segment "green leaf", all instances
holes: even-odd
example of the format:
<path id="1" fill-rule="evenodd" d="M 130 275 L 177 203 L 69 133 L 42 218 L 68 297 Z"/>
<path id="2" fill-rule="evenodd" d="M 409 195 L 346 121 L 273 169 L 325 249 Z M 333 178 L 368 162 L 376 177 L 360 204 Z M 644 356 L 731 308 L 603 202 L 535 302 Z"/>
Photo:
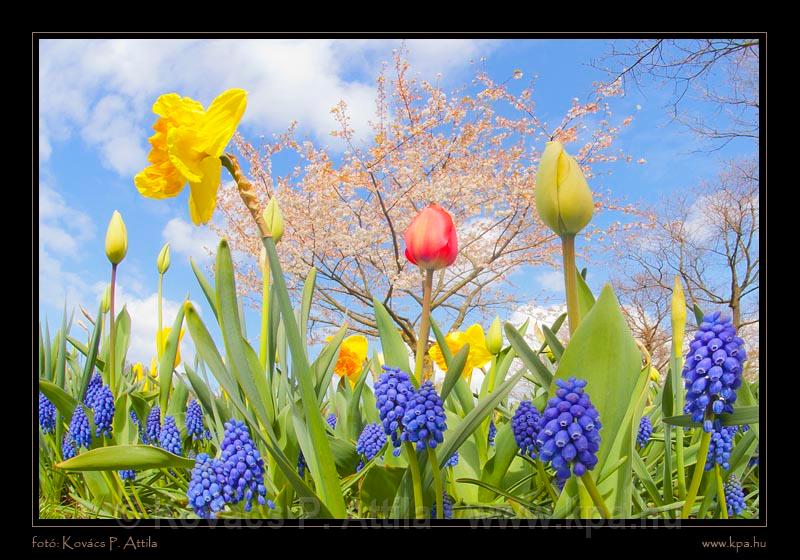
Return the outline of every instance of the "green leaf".
<path id="1" fill-rule="evenodd" d="M 301 305 L 299 327 L 300 338 L 304 343 L 304 349 L 307 338 L 307 329 L 315 284 L 317 272 L 316 268 L 311 267 L 305 281 L 301 299 Z"/>
<path id="2" fill-rule="evenodd" d="M 172 379 L 176 355 L 178 351 L 179 338 L 185 311 L 185 305 L 180 305 L 170 332 L 167 338 L 165 347 L 160 359 L 158 368 L 160 385 L 159 388 L 159 403 L 161 411 L 167 411 L 168 401 L 172 384 Z"/>
<path id="3" fill-rule="evenodd" d="M 510 323 L 506 323 L 504 327 L 507 337 L 511 345 L 526 367 L 538 382 L 541 387 L 546 388 L 550 387 L 553 378 L 552 374 L 540 360 L 536 353 L 531 349 L 517 330 Z"/>
<path id="4" fill-rule="evenodd" d="M 292 360 L 292 370 L 299 382 L 304 418 L 312 445 L 309 454 L 304 454 L 313 478 L 324 503 L 335 517 L 343 519 L 346 515 L 346 509 L 335 467 L 334 459 L 325 428 L 325 423 L 320 412 L 315 387 L 315 380 L 306 355 L 305 342 L 301 338 L 291 306 L 288 293 L 273 238 L 263 238 L 261 243 L 265 246 L 274 283 L 275 291 L 283 320 Z"/>
<path id="5" fill-rule="evenodd" d="M 78 394 L 79 398 L 83 400 L 95 366 L 95 360 L 97 355 L 102 327 L 102 320 L 99 319 L 95 324 L 87 351 L 80 383 Z M 102 319 L 102 303 L 99 307 L 97 317 Z"/>
<path id="6" fill-rule="evenodd" d="M 194 460 L 178 456 L 155 446 L 143 445 L 118 445 L 107 447 L 101 447 L 84 452 L 68 460 L 60 462 L 54 467 L 69 471 L 97 471 L 130 469 L 137 470 L 143 470 L 157 468 L 180 468 L 191 469 L 194 465 Z"/>
<path id="7" fill-rule="evenodd" d="M 697 327 L 699 328 L 705 315 L 698 305 L 695 302 L 693 305 L 693 310 L 696 320 Z"/>
<path id="8" fill-rule="evenodd" d="M 578 295 L 578 300 L 581 317 L 585 317 L 594 305 L 595 299 L 588 285 L 585 280 L 585 276 L 586 268 L 583 269 L 584 274 L 578 272 L 576 267 Z M 557 332 L 557 329 L 553 329 L 553 332 Z"/>
<path id="9" fill-rule="evenodd" d="M 380 514 L 385 514 L 391 505 L 405 473 L 406 469 L 402 468 L 375 465 L 365 475 L 359 496 L 363 508 L 375 515 Z"/>
<path id="10" fill-rule="evenodd" d="M 347 413 L 347 436 L 353 440 L 357 439 L 363 427 L 359 406 L 361 401 L 361 397 L 370 369 L 366 363 L 353 389 L 353 394 L 350 400 Z"/>
<path id="11" fill-rule="evenodd" d="M 381 342 L 385 363 L 387 366 L 401 369 L 402 371 L 409 372 L 414 371 L 409 366 L 409 354 L 408 349 L 398 331 L 398 329 L 386 309 L 376 297 L 373 301 L 376 322 Z M 414 379 L 413 374 L 410 378 Z"/>
<path id="12" fill-rule="evenodd" d="M 533 511 L 538 511 L 542 509 L 535 504 L 527 501 L 504 490 L 503 489 L 483 481 L 467 478 L 459 478 L 456 482 L 468 484 L 473 484 L 502 496 L 519 504 Z"/>
<path id="13" fill-rule="evenodd" d="M 125 305 L 118 314 L 114 326 L 116 333 L 114 354 L 114 366 L 117 388 L 121 387 L 123 369 L 130 342 L 131 319 Z"/>
<path id="14" fill-rule="evenodd" d="M 751 425 L 759 423 L 759 406 L 746 406 L 735 408 L 733 414 L 721 414 L 717 416 L 723 426 L 749 424 Z M 681 415 L 664 418 L 663 422 L 674 426 L 689 427 L 693 427 L 702 426 L 702 423 L 693 422 L 690 415 Z"/>
<path id="15" fill-rule="evenodd" d="M 219 319 L 216 301 L 215 290 L 210 284 L 202 272 L 190 256 L 190 261 L 191 267 L 210 306 L 212 311 L 217 319 Z"/>
<path id="16" fill-rule="evenodd" d="M 556 360 L 560 360 L 562 356 L 564 351 L 564 347 L 553 332 L 547 326 L 543 325 L 542 328 L 542 332 L 546 341 L 548 346 L 555 356 Z"/>
<path id="17" fill-rule="evenodd" d="M 469 352 L 469 344 L 465 344 L 451 360 L 447 361 L 448 368 L 442 385 L 441 394 L 441 398 L 444 403 L 450 392 L 455 386 L 457 381 L 461 378 L 462 372 L 468 358 Z"/>
<path id="18" fill-rule="evenodd" d="M 481 480 L 486 483 L 493 486 L 500 486 L 512 462 L 519 452 L 519 448 L 515 440 L 512 427 L 510 422 L 506 422 L 501 425 L 497 432 L 495 442 L 495 453 L 487 462 L 481 475 Z M 494 497 L 484 488 L 479 493 L 479 499 L 483 502 L 491 501 Z"/>

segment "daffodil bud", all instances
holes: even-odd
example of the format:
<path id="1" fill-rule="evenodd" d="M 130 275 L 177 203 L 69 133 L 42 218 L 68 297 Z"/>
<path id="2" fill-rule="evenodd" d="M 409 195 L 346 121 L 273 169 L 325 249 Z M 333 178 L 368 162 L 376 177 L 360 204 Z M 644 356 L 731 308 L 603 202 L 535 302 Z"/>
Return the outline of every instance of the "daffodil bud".
<path id="1" fill-rule="evenodd" d="M 561 143 L 557 141 L 550 141 L 547 145 L 540 161 L 536 179 L 535 201 L 542 221 L 561 237 L 577 234 L 590 222 L 594 207 L 591 190 L 577 161 L 565 151 Z"/>
<path id="2" fill-rule="evenodd" d="M 108 313 L 110 309 L 110 285 L 107 285 L 104 291 L 101 302 L 102 308 L 102 313 Z"/>
<path id="3" fill-rule="evenodd" d="M 682 346 L 685 335 L 685 330 L 687 318 L 686 303 L 680 279 L 676 275 L 675 279 L 671 302 L 671 321 L 673 345 L 673 354 L 678 359 L 681 355 Z"/>
<path id="4" fill-rule="evenodd" d="M 127 251 L 127 234 L 126 227 L 121 215 L 118 211 L 114 211 L 108 226 L 105 242 L 105 249 L 107 257 L 112 264 L 117 265 L 125 258 Z"/>
<path id="5" fill-rule="evenodd" d="M 157 261 L 157 269 L 160 274 L 165 274 L 170 266 L 170 250 L 169 243 L 166 243 L 162 248 L 158 256 Z"/>
<path id="6" fill-rule="evenodd" d="M 284 231 L 284 220 L 276 199 L 273 195 L 270 199 L 262 214 L 264 220 L 269 228 L 274 243 L 277 244 L 282 238 Z"/>
<path id="7" fill-rule="evenodd" d="M 501 323 L 499 316 L 496 316 L 490 327 L 486 337 L 486 344 L 487 348 L 491 354 L 495 355 L 499 354 L 502 349 L 503 341 Z"/>

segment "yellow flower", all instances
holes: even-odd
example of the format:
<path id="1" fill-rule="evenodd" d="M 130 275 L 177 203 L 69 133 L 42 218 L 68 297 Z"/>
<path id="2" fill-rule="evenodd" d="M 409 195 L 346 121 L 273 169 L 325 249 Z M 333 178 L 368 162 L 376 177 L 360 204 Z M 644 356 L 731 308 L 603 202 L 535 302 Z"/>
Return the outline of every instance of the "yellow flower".
<path id="1" fill-rule="evenodd" d="M 651 366 L 650 369 L 649 373 L 649 377 L 651 381 L 658 382 L 660 378 L 660 373 L 656 368 Z"/>
<path id="2" fill-rule="evenodd" d="M 353 335 L 344 339 L 340 348 L 339 355 L 333 372 L 341 377 L 347 377 L 354 385 L 363 370 L 363 364 L 366 359 L 368 350 L 368 343 L 366 338 L 361 335 Z"/>
<path id="3" fill-rule="evenodd" d="M 119 212 L 115 210 L 113 213 L 107 229 L 105 244 L 105 248 L 107 257 L 112 264 L 117 265 L 125 258 L 127 251 L 127 233 L 125 224 Z"/>
<path id="4" fill-rule="evenodd" d="M 540 161 L 536 179 L 535 199 L 538 212 L 543 222 L 560 236 L 575 235 L 590 222 L 594 208 L 592 194 L 582 170 L 577 161 L 565 151 L 560 142 L 552 141 L 547 144 Z"/>
<path id="5" fill-rule="evenodd" d="M 445 338 L 448 347 L 454 356 L 465 344 L 469 343 L 469 352 L 466 364 L 462 373 L 465 377 L 470 378 L 474 369 L 485 365 L 491 360 L 492 356 L 487 348 L 485 336 L 482 327 L 478 324 L 473 324 L 465 332 L 458 331 L 449 333 Z M 443 371 L 447 371 L 447 366 L 445 362 L 444 357 L 438 344 L 436 344 L 429 349 L 429 355 Z"/>
<path id="6" fill-rule="evenodd" d="M 160 117 L 153 126 L 155 133 L 149 140 L 152 148 L 147 160 L 152 164 L 135 176 L 135 185 L 143 196 L 159 199 L 177 196 L 187 181 L 190 186 L 189 208 L 192 221 L 199 226 L 211 220 L 216 203 L 216 197 L 221 178 L 221 156 L 232 137 L 246 107 L 246 92 L 241 89 L 231 89 L 222 93 L 212 102 L 207 111 L 195 100 L 172 93 L 161 95 L 153 105 L 153 112 Z"/>
<path id="7" fill-rule="evenodd" d="M 156 358 L 152 358 L 151 360 L 150 367 L 148 371 L 148 376 L 152 378 L 153 379 L 157 379 L 158 377 L 158 362 Z"/>
<path id="8" fill-rule="evenodd" d="M 139 362 L 132 364 L 131 370 L 135 380 L 140 382 L 144 376 L 143 364 Z"/>
<path id="9" fill-rule="evenodd" d="M 164 327 L 160 333 L 157 333 L 157 346 L 160 354 L 163 354 L 165 350 L 168 337 L 171 331 L 171 327 Z M 180 350 L 180 343 L 186 330 L 182 328 L 179 334 L 178 347 L 176 353 L 175 360 L 173 368 L 175 368 L 181 363 Z"/>

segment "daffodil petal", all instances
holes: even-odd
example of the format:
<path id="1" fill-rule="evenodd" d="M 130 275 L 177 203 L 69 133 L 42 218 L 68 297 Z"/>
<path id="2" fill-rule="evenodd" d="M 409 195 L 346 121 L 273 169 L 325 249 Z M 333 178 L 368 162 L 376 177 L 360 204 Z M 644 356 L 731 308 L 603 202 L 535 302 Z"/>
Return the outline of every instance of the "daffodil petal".
<path id="1" fill-rule="evenodd" d="M 168 161 L 165 161 L 160 163 L 151 165 L 140 172 L 134 177 L 134 182 L 137 189 L 142 196 L 158 199 L 173 197 L 180 193 L 186 181 L 177 169 Z"/>
<path id="2" fill-rule="evenodd" d="M 207 112 L 200 128 L 201 148 L 208 155 L 219 157 L 231 139 L 246 108 L 247 94 L 245 90 L 239 89 L 229 89 L 214 99 Z"/>
<path id="3" fill-rule="evenodd" d="M 173 128 L 169 130 L 167 137 L 167 147 L 170 161 L 181 174 L 191 183 L 201 181 L 203 177 L 203 172 L 201 168 L 202 163 L 206 156 L 203 151 L 199 148 L 199 142 L 198 131 L 193 128 Z"/>
<path id="4" fill-rule="evenodd" d="M 202 160 L 200 167 L 202 180 L 198 182 L 190 182 L 190 190 L 189 205 L 190 215 L 194 224 L 199 225 L 205 224 L 211 219 L 216 203 L 217 192 L 220 184 L 221 176 L 221 162 L 219 157 L 213 157 L 209 156 Z"/>
<path id="5" fill-rule="evenodd" d="M 342 345 L 352 352 L 363 361 L 366 359 L 368 350 L 368 343 L 366 338 L 361 335 L 352 335 L 344 340 Z"/>

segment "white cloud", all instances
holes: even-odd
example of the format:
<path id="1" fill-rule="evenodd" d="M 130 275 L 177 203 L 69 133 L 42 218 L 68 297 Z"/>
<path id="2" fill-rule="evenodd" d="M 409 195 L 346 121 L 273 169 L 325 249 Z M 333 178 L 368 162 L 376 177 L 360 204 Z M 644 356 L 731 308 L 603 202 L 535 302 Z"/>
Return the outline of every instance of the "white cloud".
<path id="1" fill-rule="evenodd" d="M 540 273 L 536 277 L 536 279 L 542 287 L 543 289 L 558 293 L 564 293 L 564 277 L 562 271 L 553 270 Z"/>
<path id="2" fill-rule="evenodd" d="M 212 259 L 215 248 L 219 240 L 218 236 L 207 227 L 197 227 L 180 218 L 172 218 L 165 226 L 162 232 L 162 236 L 165 241 L 170 243 L 170 253 L 182 255 L 186 258 L 192 257 L 198 263 L 208 262 Z"/>
<path id="3" fill-rule="evenodd" d="M 284 130 L 292 120 L 299 120 L 301 129 L 336 147 L 339 143 L 328 135 L 337 127 L 329 110 L 342 99 L 348 104 L 352 125 L 360 137 L 365 137 L 367 122 L 375 112 L 375 77 L 382 61 L 389 60 L 400 40 L 288 40 L 284 39 L 234 40 L 69 40 L 62 39 L 41 41 L 39 60 L 40 161 L 47 161 L 54 147 L 53 140 L 65 140 L 77 130 L 85 142 L 99 150 L 104 164 L 122 175 L 129 175 L 143 164 L 153 118 L 150 107 L 160 93 L 175 91 L 196 98 L 206 105 L 225 88 L 241 87 L 249 91 L 248 107 L 243 122 L 264 134 Z M 437 72 L 455 74 L 468 67 L 470 60 L 493 50 L 498 42 L 470 40 L 415 40 L 407 42 L 412 70 L 431 80 Z"/>

